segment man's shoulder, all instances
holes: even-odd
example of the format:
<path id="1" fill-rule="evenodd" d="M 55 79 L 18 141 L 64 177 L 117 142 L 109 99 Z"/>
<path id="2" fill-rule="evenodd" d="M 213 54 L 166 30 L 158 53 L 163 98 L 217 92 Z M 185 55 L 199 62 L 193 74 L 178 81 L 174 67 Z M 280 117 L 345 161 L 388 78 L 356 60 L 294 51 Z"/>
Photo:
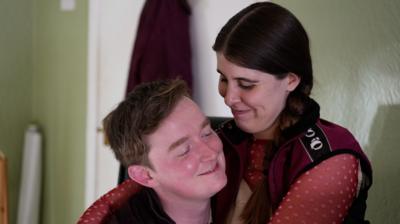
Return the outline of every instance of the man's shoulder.
<path id="1" fill-rule="evenodd" d="M 118 209 L 114 211 L 112 217 L 111 215 L 109 224 L 128 224 L 137 223 L 160 224 L 172 224 L 174 223 L 168 216 L 164 211 L 157 195 L 152 189 L 148 188 L 143 188 L 138 192 L 130 197 L 128 201 L 121 205 Z"/>

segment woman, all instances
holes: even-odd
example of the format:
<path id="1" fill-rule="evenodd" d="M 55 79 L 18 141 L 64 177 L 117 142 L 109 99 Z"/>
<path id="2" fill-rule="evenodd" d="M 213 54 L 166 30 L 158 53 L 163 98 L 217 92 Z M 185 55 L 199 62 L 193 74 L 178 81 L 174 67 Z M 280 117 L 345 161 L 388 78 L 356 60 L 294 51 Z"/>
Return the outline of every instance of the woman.
<path id="1" fill-rule="evenodd" d="M 223 141 L 227 164 L 228 185 L 217 195 L 215 210 L 217 217 L 216 223 L 265 223 L 269 220 L 273 223 L 364 223 L 367 193 L 372 181 L 372 173 L 370 163 L 352 134 L 344 128 L 319 118 L 319 106 L 310 96 L 313 83 L 312 66 L 308 36 L 302 25 L 292 13 L 280 6 L 270 2 L 262 2 L 253 4 L 240 11 L 225 24 L 218 35 L 213 47 L 217 55 L 217 70 L 220 75 L 219 84 L 219 92 L 230 109 L 235 119 L 224 124 L 218 132 Z"/>

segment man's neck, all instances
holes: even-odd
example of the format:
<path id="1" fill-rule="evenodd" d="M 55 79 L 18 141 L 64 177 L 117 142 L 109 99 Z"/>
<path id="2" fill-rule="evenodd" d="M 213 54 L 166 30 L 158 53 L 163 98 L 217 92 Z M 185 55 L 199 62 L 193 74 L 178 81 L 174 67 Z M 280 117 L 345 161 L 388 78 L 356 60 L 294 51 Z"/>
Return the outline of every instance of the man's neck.
<path id="1" fill-rule="evenodd" d="M 161 199 L 161 203 L 165 212 L 167 213 L 170 218 L 174 220 L 176 224 L 208 224 L 210 220 L 211 212 L 210 201 L 209 199 L 202 201 L 183 201 L 160 198 Z"/>

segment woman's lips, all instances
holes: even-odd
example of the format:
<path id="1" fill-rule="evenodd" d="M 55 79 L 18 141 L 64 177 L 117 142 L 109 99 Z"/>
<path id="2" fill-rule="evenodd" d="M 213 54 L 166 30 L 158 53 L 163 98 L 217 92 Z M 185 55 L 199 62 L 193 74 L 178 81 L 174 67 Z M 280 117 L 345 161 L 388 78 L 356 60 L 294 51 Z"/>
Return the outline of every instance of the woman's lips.
<path id="1" fill-rule="evenodd" d="M 231 111 L 234 117 L 237 118 L 241 118 L 246 115 L 249 111 L 250 110 L 236 110 L 232 109 Z"/>

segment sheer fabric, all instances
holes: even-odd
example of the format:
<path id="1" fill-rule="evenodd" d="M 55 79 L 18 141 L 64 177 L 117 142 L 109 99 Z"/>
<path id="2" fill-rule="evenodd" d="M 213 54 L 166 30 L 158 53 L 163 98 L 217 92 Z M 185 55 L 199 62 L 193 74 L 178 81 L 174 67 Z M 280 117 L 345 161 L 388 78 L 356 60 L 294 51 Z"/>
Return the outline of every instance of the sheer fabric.
<path id="1" fill-rule="evenodd" d="M 128 179 L 122 183 L 118 186 L 107 193 L 97 200 L 88 208 L 86 210 L 82 215 L 76 224 L 101 224 L 106 222 L 113 211 L 117 209 L 124 203 L 134 194 L 138 192 L 141 186 L 132 180 Z"/>
<path id="2" fill-rule="evenodd" d="M 273 224 L 278 223 L 283 223 L 287 224 L 296 223 L 327 223 L 331 224 L 338 223 L 342 223 L 347 214 L 347 212 L 356 196 L 357 192 L 359 164 L 357 158 L 350 154 L 339 154 L 328 159 L 322 162 L 299 177 L 297 181 L 292 186 L 273 215 L 269 223 Z"/>
<path id="3" fill-rule="evenodd" d="M 270 161 L 273 155 L 273 142 L 270 140 L 257 140 L 259 139 L 253 141 L 249 149 L 249 155 L 247 163 L 248 165 L 246 171 L 245 169 L 244 178 L 250 187 L 253 192 L 258 184 L 259 185 L 262 179 L 265 179 L 265 171 L 269 166 Z"/>

